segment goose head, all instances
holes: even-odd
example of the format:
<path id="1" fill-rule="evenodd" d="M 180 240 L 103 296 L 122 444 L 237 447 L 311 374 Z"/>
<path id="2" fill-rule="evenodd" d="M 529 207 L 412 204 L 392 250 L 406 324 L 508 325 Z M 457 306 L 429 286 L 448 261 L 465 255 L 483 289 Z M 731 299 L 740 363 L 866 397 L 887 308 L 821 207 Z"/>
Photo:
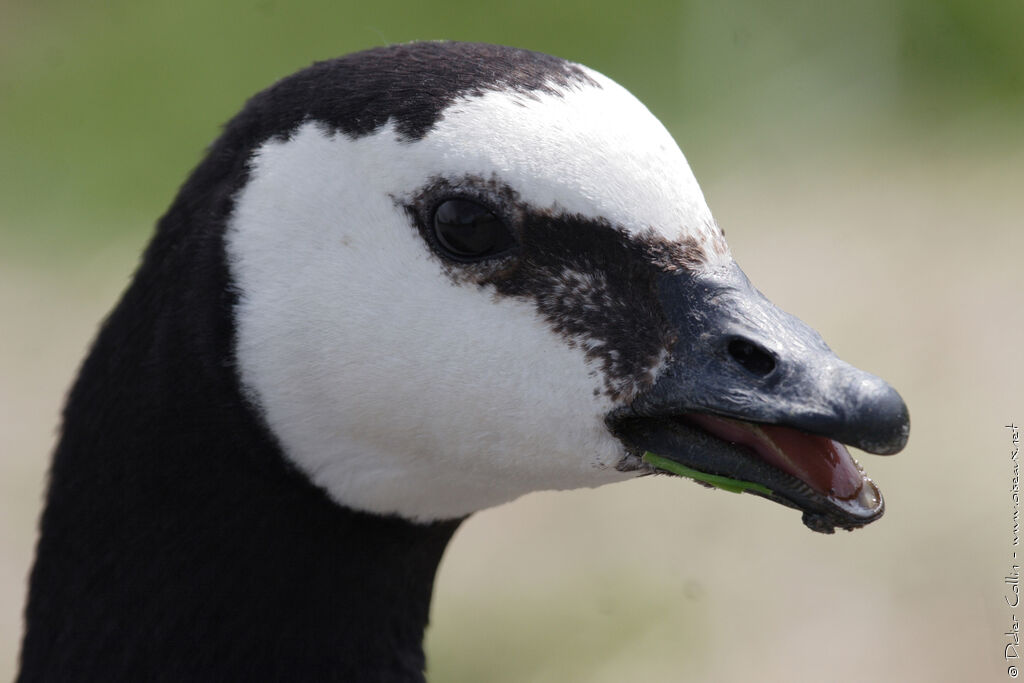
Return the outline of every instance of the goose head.
<path id="1" fill-rule="evenodd" d="M 316 65 L 258 95 L 229 127 L 246 152 L 222 238 L 234 292 L 234 365 L 246 399 L 275 438 L 285 459 L 343 507 L 422 522 L 458 518 L 537 490 L 591 487 L 657 472 L 677 473 L 720 488 L 752 493 L 803 511 L 803 521 L 816 532 L 860 527 L 883 514 L 882 496 L 843 444 L 881 455 L 900 451 L 910 424 L 905 404 L 887 383 L 838 359 L 814 330 L 765 299 L 738 268 L 681 150 L 658 120 L 623 87 L 585 66 L 526 51 L 459 43 L 427 43 L 379 49 Z"/>

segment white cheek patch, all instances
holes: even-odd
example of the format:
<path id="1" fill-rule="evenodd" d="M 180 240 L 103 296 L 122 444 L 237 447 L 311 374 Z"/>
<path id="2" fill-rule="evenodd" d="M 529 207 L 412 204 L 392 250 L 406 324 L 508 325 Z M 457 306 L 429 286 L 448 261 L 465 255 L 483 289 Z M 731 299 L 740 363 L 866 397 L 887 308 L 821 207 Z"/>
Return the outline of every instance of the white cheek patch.
<path id="1" fill-rule="evenodd" d="M 313 126 L 284 143 L 268 143 L 253 164 L 250 181 L 240 194 L 226 238 L 230 266 L 241 295 L 237 310 L 237 353 L 241 380 L 289 458 L 338 502 L 357 509 L 423 520 L 452 518 L 513 499 L 532 490 L 594 486 L 628 477 L 615 469 L 623 448 L 605 429 L 602 418 L 612 407 L 609 400 L 594 393 L 601 383 L 578 350 L 570 349 L 545 326 L 528 303 L 493 299 L 485 289 L 453 286 L 403 213 L 381 189 L 381 178 L 361 161 L 380 160 L 375 139 L 327 138 Z"/>
<path id="2" fill-rule="evenodd" d="M 423 140 L 403 142 L 390 123 L 356 140 L 308 122 L 286 140 L 269 140 L 253 155 L 248 182 L 239 193 L 225 239 L 231 274 L 240 293 L 236 313 L 237 357 L 241 382 L 280 443 L 286 456 L 340 504 L 375 513 L 394 513 L 420 521 L 459 517 L 535 490 L 595 486 L 633 476 L 615 469 L 626 453 L 603 422 L 614 405 L 584 347 L 572 348 L 549 328 L 530 302 L 498 296 L 488 287 L 454 284 L 395 201 L 440 176 L 498 178 L 517 192 L 523 202 L 605 220 L 635 234 L 653 230 L 666 239 L 692 239 L 706 244 L 720 238 L 687 163 L 665 130 L 631 95 L 595 73 L 603 87 L 526 97 L 495 93 L 456 102 Z"/>

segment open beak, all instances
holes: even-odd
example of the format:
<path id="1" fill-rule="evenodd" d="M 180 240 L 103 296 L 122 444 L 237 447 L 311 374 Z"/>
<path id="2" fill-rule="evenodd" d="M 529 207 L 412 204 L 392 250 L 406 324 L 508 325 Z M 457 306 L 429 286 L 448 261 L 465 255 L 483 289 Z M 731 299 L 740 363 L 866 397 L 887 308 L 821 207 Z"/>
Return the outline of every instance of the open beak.
<path id="1" fill-rule="evenodd" d="M 803 511 L 803 521 L 810 529 L 830 534 L 837 527 L 853 530 L 879 518 L 885 509 L 881 493 L 845 448 L 844 443 L 875 454 L 894 454 L 905 446 L 909 432 L 909 415 L 902 398 L 887 383 L 838 359 L 814 330 L 776 307 L 754 288 L 736 263 L 711 272 L 662 274 L 657 282 L 658 296 L 677 338 L 668 359 L 652 387 L 607 419 L 612 432 L 653 469 L 679 474 L 728 490 L 750 492 Z"/>

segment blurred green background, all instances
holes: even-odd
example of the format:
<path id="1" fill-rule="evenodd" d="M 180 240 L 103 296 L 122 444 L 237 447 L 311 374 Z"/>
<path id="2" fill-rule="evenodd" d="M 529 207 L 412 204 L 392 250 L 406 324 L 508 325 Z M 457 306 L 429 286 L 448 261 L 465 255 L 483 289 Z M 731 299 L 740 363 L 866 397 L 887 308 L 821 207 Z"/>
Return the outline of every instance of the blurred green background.
<path id="1" fill-rule="evenodd" d="M 1024 420 L 1020 259 L 1024 210 L 1024 2 L 955 0 L 603 2 L 281 2 L 277 0 L 103 2 L 1 0 L 0 13 L 0 497 L 0 679 L 15 671 L 23 596 L 48 457 L 64 392 L 98 322 L 123 288 L 153 225 L 207 145 L 250 94 L 313 61 L 384 43 L 440 38 L 504 43 L 549 52 L 587 64 L 626 85 L 666 123 L 686 153 L 739 262 L 764 293 L 820 330 L 842 357 L 891 380 L 909 402 L 914 423 L 909 449 L 895 458 L 861 458 L 888 498 L 887 518 L 863 531 L 826 538 L 806 532 L 795 513 L 748 497 L 706 491 L 683 481 L 644 480 L 593 491 L 536 495 L 475 516 L 460 530 L 441 568 L 428 644 L 431 675 L 435 681 L 986 680 L 1006 675 L 1003 633 L 1011 623 L 1002 580 L 1012 560 L 1009 439 L 1004 423 Z"/>

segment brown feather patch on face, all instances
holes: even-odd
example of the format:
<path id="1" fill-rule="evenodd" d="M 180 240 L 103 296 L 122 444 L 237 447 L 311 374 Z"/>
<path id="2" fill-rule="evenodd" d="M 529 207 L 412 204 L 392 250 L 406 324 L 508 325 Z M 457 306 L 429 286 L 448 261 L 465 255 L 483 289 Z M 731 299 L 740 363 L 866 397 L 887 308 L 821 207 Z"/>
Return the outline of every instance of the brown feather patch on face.
<path id="1" fill-rule="evenodd" d="M 657 295 L 656 280 L 661 273 L 697 270 L 709 263 L 709 249 L 721 255 L 725 243 L 720 237 L 708 243 L 691 236 L 679 241 L 668 241 L 651 228 L 634 235 L 602 219 L 531 207 L 520 200 L 518 193 L 495 178 L 468 176 L 458 179 L 436 178 L 406 200 L 396 198 L 454 285 L 489 288 L 497 298 L 510 297 L 532 303 L 541 317 L 571 348 L 580 348 L 602 380 L 605 395 L 617 402 L 626 402 L 651 385 L 676 339 Z M 433 213 L 442 202 L 455 198 L 475 201 L 489 208 L 513 235 L 518 247 L 499 257 L 467 262 L 450 258 L 433 233 Z M 702 233 L 719 235 L 717 230 Z"/>

